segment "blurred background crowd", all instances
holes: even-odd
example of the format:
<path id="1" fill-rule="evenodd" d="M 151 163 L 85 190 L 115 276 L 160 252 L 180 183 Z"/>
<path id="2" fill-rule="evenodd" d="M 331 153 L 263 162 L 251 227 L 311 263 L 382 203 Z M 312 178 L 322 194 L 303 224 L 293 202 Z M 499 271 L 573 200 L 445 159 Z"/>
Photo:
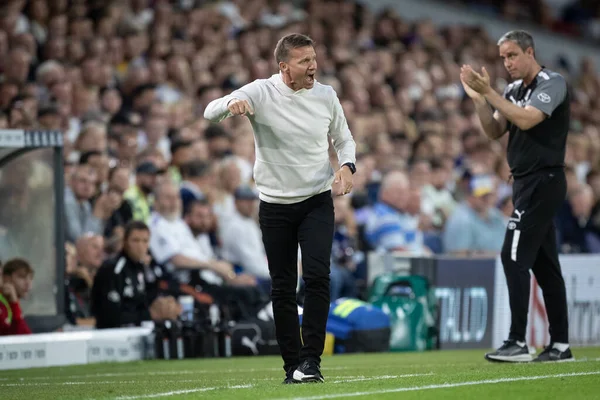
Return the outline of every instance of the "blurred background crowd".
<path id="1" fill-rule="evenodd" d="M 317 43 L 318 81 L 336 89 L 357 145 L 357 171 L 352 195 L 335 198 L 336 228 L 332 260 L 332 300 L 344 296 L 361 296 L 366 286 L 367 251 L 394 251 L 417 255 L 446 253 L 479 256 L 499 253 L 507 221 L 512 212 L 510 171 L 505 158 L 506 137 L 492 142 L 483 134 L 471 101 L 465 96 L 459 81 L 460 65 L 486 66 L 499 92 L 510 82 L 497 52 L 496 39 L 477 26 L 434 26 L 430 21 L 408 22 L 391 9 L 375 14 L 363 5 L 350 1 L 307 0 L 298 3 L 281 0 L 180 1 L 142 0 L 6 0 L 0 8 L 0 128 L 60 130 L 64 138 L 67 305 L 73 321 L 93 324 L 90 297 L 96 273 L 105 260 L 122 252 L 126 224 L 133 220 L 146 223 L 150 231 L 149 247 L 153 260 L 178 283 L 222 288 L 225 294 L 249 288 L 268 294 L 268 269 L 256 218 L 258 201 L 253 185 L 254 137 L 246 118 L 232 118 L 214 126 L 202 117 L 206 104 L 245 84 L 278 72 L 272 55 L 276 40 L 289 32 L 309 34 Z M 572 97 L 572 123 L 567 152 L 568 196 L 556 223 L 562 253 L 600 253 L 600 80 L 591 59 L 545 64 L 568 78 Z M 516 1 L 480 1 L 476 5 L 512 18 L 526 18 L 559 30 L 597 38 L 598 6 L 586 1 Z M 13 204 L 14 210 L 1 215 L 0 239 L 19 227 L 17 208 L 27 218 L 15 165 L 3 172 L 0 181 L 3 204 Z M 26 171 L 28 180 L 44 181 L 43 161 Z M 564 12 L 545 18 L 546 3 L 558 4 Z M 1 258 L 27 256 L 26 249 L 15 255 L 5 243 Z M 331 150 L 331 163 L 337 168 L 335 152 Z"/>
<path id="2" fill-rule="evenodd" d="M 484 0 L 480 1 L 470 0 L 453 0 L 452 3 L 465 4 L 480 12 L 514 21 L 537 24 L 553 31 L 572 36 L 581 38 L 598 43 L 600 39 L 600 3 L 596 0 Z"/>

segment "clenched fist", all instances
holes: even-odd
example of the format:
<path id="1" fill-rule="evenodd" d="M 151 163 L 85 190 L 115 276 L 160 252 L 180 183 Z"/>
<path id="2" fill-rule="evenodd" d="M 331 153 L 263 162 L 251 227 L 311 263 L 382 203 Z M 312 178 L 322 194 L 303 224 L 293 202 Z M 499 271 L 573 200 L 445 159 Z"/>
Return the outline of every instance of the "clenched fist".
<path id="1" fill-rule="evenodd" d="M 244 115 L 248 114 L 253 115 L 253 112 L 247 100 L 232 99 L 228 104 L 228 109 L 231 113 L 233 115 Z"/>

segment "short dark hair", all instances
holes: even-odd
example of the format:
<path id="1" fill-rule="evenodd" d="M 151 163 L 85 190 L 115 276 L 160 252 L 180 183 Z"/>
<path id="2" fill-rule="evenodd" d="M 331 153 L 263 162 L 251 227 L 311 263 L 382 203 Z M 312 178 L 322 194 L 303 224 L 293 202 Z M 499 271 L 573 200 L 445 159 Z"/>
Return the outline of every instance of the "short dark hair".
<path id="1" fill-rule="evenodd" d="M 185 140 L 180 138 L 176 139 L 171 142 L 170 151 L 173 156 L 178 150 L 184 149 L 192 145 L 192 141 Z"/>
<path id="2" fill-rule="evenodd" d="M 19 271 L 24 270 L 29 274 L 33 275 L 34 271 L 29 262 L 24 259 L 20 258 L 15 258 L 8 261 L 3 265 L 2 270 L 2 276 L 5 277 L 11 276 L 15 273 Z"/>
<path id="3" fill-rule="evenodd" d="M 208 163 L 201 160 L 192 160 L 186 163 L 181 166 L 181 175 L 186 178 L 193 177 L 191 178 L 197 177 L 201 177 L 205 176 L 209 174 L 211 170 L 211 165 Z"/>
<path id="4" fill-rule="evenodd" d="M 125 225 L 124 238 L 124 240 L 127 240 L 131 234 L 135 231 L 145 231 L 149 233 L 150 233 L 150 230 L 147 224 L 141 221 L 133 220 L 132 220 Z"/>
<path id="5" fill-rule="evenodd" d="M 210 203 L 207 199 L 203 197 L 199 197 L 188 202 L 185 206 L 183 212 L 183 216 L 186 217 L 190 215 L 196 206 L 203 207 L 210 207 Z"/>
<path id="6" fill-rule="evenodd" d="M 506 33 L 498 40 L 497 45 L 499 46 L 503 43 L 507 41 L 511 41 L 517 44 L 524 52 L 527 48 L 531 47 L 535 54 L 535 46 L 533 38 L 531 34 L 526 31 L 522 30 L 514 30 Z"/>
<path id="7" fill-rule="evenodd" d="M 90 159 L 91 158 L 95 156 L 101 156 L 104 154 L 101 152 L 96 150 L 92 150 L 84 153 L 80 156 L 79 163 L 80 164 L 88 164 L 88 163 Z"/>
<path id="8" fill-rule="evenodd" d="M 314 46 L 314 42 L 311 38 L 306 35 L 295 33 L 284 36 L 280 39 L 277 44 L 274 51 L 274 57 L 277 64 L 281 62 L 287 62 L 289 59 L 289 53 L 291 49 L 304 47 L 309 46 Z"/>

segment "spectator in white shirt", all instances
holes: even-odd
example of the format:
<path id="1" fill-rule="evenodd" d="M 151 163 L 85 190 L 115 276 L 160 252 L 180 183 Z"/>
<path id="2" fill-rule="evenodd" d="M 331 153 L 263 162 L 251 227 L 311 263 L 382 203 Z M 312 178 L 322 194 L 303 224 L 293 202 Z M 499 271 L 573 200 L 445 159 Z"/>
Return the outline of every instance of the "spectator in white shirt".
<path id="1" fill-rule="evenodd" d="M 231 264 L 214 259 L 210 255 L 203 252 L 189 227 L 181 217 L 181 200 L 178 188 L 172 181 L 166 180 L 158 184 L 155 191 L 155 209 L 150 218 L 151 239 L 150 244 L 150 249 L 156 260 L 160 264 L 170 263 L 183 272 L 179 277 L 184 281 L 190 277 L 190 270 L 200 270 L 202 278 L 210 283 L 218 285 L 225 283 L 234 283 L 237 277 Z"/>
<path id="2" fill-rule="evenodd" d="M 228 221 L 221 227 L 220 234 L 223 252 L 223 258 L 242 268 L 243 271 L 254 276 L 261 279 L 269 279 L 269 272 L 267 259 L 263 243 L 260 228 L 256 220 L 256 216 L 258 203 L 258 196 L 249 186 L 239 186 L 234 193 L 236 211 Z"/>
<path id="3" fill-rule="evenodd" d="M 184 213 L 184 221 L 188 226 L 194 237 L 197 245 L 205 257 L 212 262 L 228 263 L 235 272 L 234 265 L 226 261 L 218 261 L 220 257 L 220 250 L 217 246 L 213 246 L 212 235 L 216 234 L 217 229 L 216 218 L 209 203 L 203 199 L 193 201 L 189 204 Z M 255 286 L 257 282 L 253 276 L 246 274 L 237 274 L 235 278 L 229 281 L 228 284 L 238 286 Z"/>

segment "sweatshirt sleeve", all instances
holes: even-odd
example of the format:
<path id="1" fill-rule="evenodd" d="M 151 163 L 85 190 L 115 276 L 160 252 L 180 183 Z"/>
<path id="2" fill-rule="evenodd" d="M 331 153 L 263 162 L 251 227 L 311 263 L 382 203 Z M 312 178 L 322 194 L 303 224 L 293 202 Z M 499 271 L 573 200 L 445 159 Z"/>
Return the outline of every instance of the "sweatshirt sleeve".
<path id="1" fill-rule="evenodd" d="M 332 88 L 332 94 L 333 98 L 332 103 L 332 120 L 329 127 L 329 135 L 332 139 L 333 145 L 337 153 L 339 166 L 341 166 L 346 163 L 356 163 L 356 145 L 349 128 L 340 102 L 334 90 Z"/>
<path id="2" fill-rule="evenodd" d="M 232 116 L 228 109 L 228 104 L 232 99 L 245 100 L 248 102 L 255 113 L 260 93 L 261 80 L 256 80 L 234 91 L 230 94 L 214 100 L 207 105 L 204 111 L 204 117 L 212 122 L 218 123 L 227 118 Z"/>

